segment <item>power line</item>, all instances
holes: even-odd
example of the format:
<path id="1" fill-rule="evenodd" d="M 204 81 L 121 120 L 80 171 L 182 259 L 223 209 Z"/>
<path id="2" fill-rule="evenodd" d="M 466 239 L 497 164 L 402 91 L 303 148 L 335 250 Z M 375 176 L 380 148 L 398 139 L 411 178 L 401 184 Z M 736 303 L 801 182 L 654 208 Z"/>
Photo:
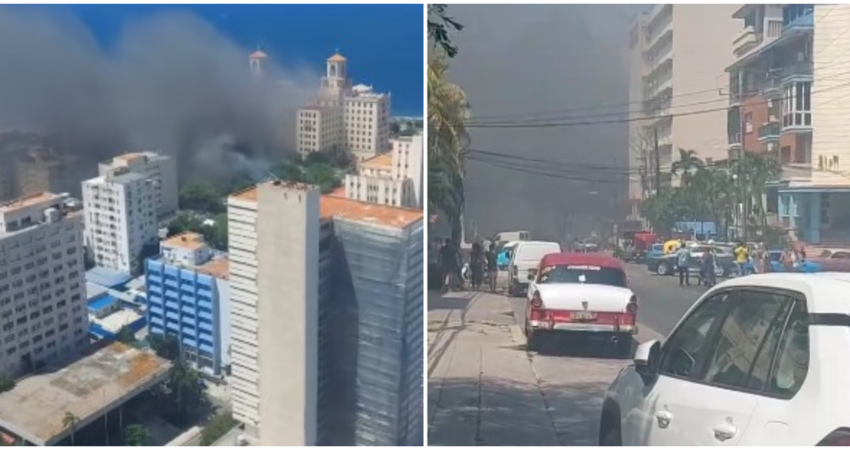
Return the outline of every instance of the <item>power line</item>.
<path id="1" fill-rule="evenodd" d="M 587 120 L 588 119 L 594 119 L 611 118 L 624 115 L 638 114 L 642 114 L 642 117 L 628 118 L 633 121 L 642 120 L 654 120 L 655 117 L 645 113 L 645 109 L 641 109 L 590 115 L 585 115 L 581 117 L 553 117 L 546 120 L 557 121 L 577 119 Z M 524 123 L 528 124 L 537 123 L 547 123 L 545 122 L 538 122 L 537 119 L 532 119 L 523 121 L 489 122 L 478 122 L 476 118 L 465 120 L 464 124 L 468 128 L 478 128 L 497 127 L 503 125 L 509 125 L 517 123 Z M 725 97 L 674 106 L 666 108 L 654 108 L 653 111 L 681 109 L 718 103 L 728 103 L 729 99 Z M 843 78 L 850 75 L 850 70 L 819 79 L 824 81 L 836 78 Z M 738 94 L 743 96 L 759 94 L 757 91 Z M 729 109 L 729 106 L 725 106 L 721 109 Z"/>
<path id="2" fill-rule="evenodd" d="M 706 114 L 716 112 L 727 111 L 729 106 L 685 112 L 668 114 L 663 116 L 641 117 L 617 119 L 605 120 L 596 120 L 572 122 L 525 123 L 513 123 L 493 124 L 489 125 L 485 124 L 475 124 L 469 123 L 465 125 L 468 128 L 494 129 L 501 128 L 551 128 L 606 124 L 625 123 L 657 120 L 662 117 L 669 118 L 690 116 Z M 850 82 L 840 84 L 818 91 L 812 91 L 812 94 L 826 92 L 843 87 L 850 86 Z M 772 103 L 775 99 L 770 99 L 751 103 L 748 106 Z M 785 97 L 781 100 L 786 101 L 791 97 Z"/>

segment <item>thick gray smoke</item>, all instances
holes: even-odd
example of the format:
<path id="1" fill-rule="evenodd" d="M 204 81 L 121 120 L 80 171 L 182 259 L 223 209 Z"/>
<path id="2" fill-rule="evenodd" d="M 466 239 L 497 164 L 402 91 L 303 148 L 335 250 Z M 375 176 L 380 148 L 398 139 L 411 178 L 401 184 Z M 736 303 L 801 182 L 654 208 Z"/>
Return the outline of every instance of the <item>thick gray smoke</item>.
<path id="1" fill-rule="evenodd" d="M 261 173 L 267 164 L 294 150 L 296 111 L 317 85 L 317 76 L 306 69 L 287 70 L 269 65 L 262 80 L 252 76 L 248 66 L 247 50 L 236 45 L 199 18 L 185 13 L 165 13 L 135 22 L 124 29 L 119 41 L 108 50 L 101 48 L 83 25 L 71 17 L 47 12 L 0 7 L 0 130 L 14 128 L 61 135 L 69 151 L 92 163 L 109 156 L 137 149 L 157 150 L 177 157 L 182 180 L 198 177 L 225 177 L 239 171 Z"/>
<path id="2" fill-rule="evenodd" d="M 460 52 L 451 63 L 448 76 L 467 92 L 471 106 L 473 121 L 500 116 L 505 121 L 527 122 L 542 117 L 562 117 L 549 122 L 582 121 L 581 115 L 607 113 L 612 111 L 559 112 L 628 102 L 628 35 L 632 8 L 628 5 L 451 5 L 448 9 L 450 15 L 466 27 L 451 37 Z M 468 232 L 475 228 L 481 236 L 502 231 L 528 229 L 539 238 L 561 238 L 568 220 L 612 215 L 615 188 L 625 195 L 625 182 L 616 187 L 605 172 L 583 174 L 584 178 L 599 182 L 559 180 L 471 161 L 469 165 L 467 189 L 468 199 L 466 213 Z M 611 166 L 626 166 L 628 146 L 628 124 L 622 123 L 570 127 L 535 128 L 471 129 L 472 146 L 476 149 L 550 161 L 573 161 L 578 163 Z M 593 225 L 587 225 L 575 233 L 588 233 Z M 624 111 L 630 108 L 624 105 L 614 111 Z"/>

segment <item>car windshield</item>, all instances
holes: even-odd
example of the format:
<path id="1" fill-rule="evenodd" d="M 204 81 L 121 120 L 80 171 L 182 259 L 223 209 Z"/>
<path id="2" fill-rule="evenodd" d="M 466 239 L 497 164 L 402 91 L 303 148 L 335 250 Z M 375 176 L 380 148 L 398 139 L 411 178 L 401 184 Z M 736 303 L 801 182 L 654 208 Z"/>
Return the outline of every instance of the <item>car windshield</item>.
<path id="1" fill-rule="evenodd" d="M 622 270 L 588 265 L 560 265 L 546 267 L 542 269 L 537 281 L 538 284 L 573 283 L 604 285 L 618 287 L 627 287 L 627 279 L 625 274 Z"/>

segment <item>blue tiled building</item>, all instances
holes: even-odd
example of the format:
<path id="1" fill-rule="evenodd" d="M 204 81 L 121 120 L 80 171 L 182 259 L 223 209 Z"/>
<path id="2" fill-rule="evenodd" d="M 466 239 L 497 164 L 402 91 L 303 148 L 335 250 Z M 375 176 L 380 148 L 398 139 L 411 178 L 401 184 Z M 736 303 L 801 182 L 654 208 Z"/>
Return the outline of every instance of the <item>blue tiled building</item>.
<path id="1" fill-rule="evenodd" d="M 207 373 L 218 375 L 229 365 L 230 328 L 229 323 L 230 311 L 228 277 L 228 262 L 225 256 L 216 256 L 200 235 L 187 233 L 167 239 L 161 243 L 161 256 L 146 261 L 147 319 L 150 335 L 167 334 L 176 337 L 180 343 L 182 357 L 184 361 Z"/>

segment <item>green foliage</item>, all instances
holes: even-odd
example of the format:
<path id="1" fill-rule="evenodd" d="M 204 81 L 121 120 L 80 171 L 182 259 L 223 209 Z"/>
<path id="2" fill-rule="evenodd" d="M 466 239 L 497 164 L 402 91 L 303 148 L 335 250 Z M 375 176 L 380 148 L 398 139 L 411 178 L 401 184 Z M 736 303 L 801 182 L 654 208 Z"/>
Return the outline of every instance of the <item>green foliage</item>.
<path id="1" fill-rule="evenodd" d="M 428 19 L 427 26 L 428 38 L 432 43 L 433 46 L 441 48 L 448 57 L 452 58 L 456 55 L 458 51 L 457 47 L 452 44 L 448 34 L 452 31 L 461 31 L 464 26 L 457 22 L 447 15 L 447 5 L 443 4 L 430 4 L 428 7 Z"/>
<path id="2" fill-rule="evenodd" d="M 671 231 L 675 222 L 686 221 L 714 221 L 723 231 L 731 223 L 736 206 L 743 201 L 751 206 L 752 215 L 748 219 L 750 223 L 760 229 L 763 235 L 767 235 L 766 210 L 763 200 L 766 183 L 779 176 L 781 167 L 770 155 L 746 154 L 732 163 L 729 167 L 709 166 L 695 156 L 695 151 L 679 149 L 680 158 L 672 165 L 673 173 L 681 178 L 681 185 L 675 188 L 663 189 L 660 194 L 652 195 L 641 204 L 641 213 L 652 225 L 657 232 L 664 233 Z"/>
<path id="3" fill-rule="evenodd" d="M 182 212 L 170 222 L 168 228 L 168 235 L 171 236 L 186 232 L 193 232 L 201 234 L 209 245 L 219 250 L 226 251 L 228 247 L 228 232 L 226 211 L 212 217 L 214 223 L 211 225 L 204 224 L 204 218 L 189 212 Z"/>
<path id="4" fill-rule="evenodd" d="M 226 193 L 222 192 L 210 183 L 204 182 L 197 182 L 186 185 L 179 191 L 179 204 L 181 209 L 211 214 L 220 214 L 226 212 Z"/>
<path id="5" fill-rule="evenodd" d="M 206 426 L 202 431 L 200 444 L 203 446 L 210 446 L 232 429 L 237 425 L 236 420 L 232 418 L 232 413 L 228 411 L 224 411 L 224 412 L 217 414 Z"/>
<path id="6" fill-rule="evenodd" d="M 138 342 L 135 335 L 132 331 L 129 326 L 122 327 L 117 336 L 117 341 L 121 342 L 128 345 L 135 346 Z"/>
<path id="7" fill-rule="evenodd" d="M 125 428 L 124 435 L 125 446 L 145 446 L 149 445 L 149 434 L 147 428 L 140 424 L 132 424 Z"/>
<path id="8" fill-rule="evenodd" d="M 166 334 L 163 335 L 159 334 L 149 334 L 147 338 L 150 348 L 160 357 L 172 361 L 176 360 L 180 355 L 179 343 L 174 335 Z"/>
<path id="9" fill-rule="evenodd" d="M 282 180 L 312 184 L 318 186 L 322 193 L 329 193 L 341 185 L 344 174 L 341 168 L 350 163 L 345 157 L 332 157 L 324 152 L 312 152 L 303 160 L 285 160 L 276 165 L 271 169 L 271 173 Z"/>
<path id="10" fill-rule="evenodd" d="M 0 374 L 0 393 L 10 391 L 15 388 L 16 384 L 14 379 L 4 374 Z"/>

